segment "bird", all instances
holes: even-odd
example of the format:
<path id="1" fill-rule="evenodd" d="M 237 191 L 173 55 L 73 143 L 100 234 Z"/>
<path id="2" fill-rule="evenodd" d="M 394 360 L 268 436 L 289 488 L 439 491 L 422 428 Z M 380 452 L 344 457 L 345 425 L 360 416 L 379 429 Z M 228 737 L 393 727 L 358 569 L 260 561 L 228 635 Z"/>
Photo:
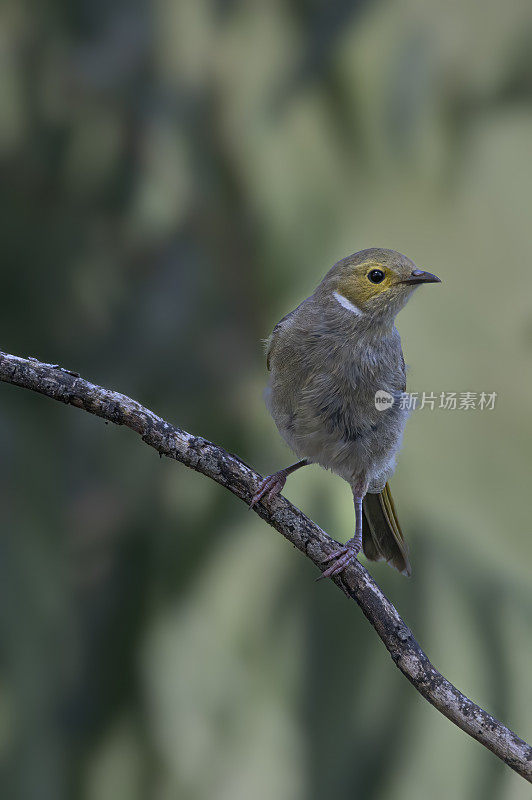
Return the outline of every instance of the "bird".
<path id="1" fill-rule="evenodd" d="M 264 396 L 267 407 L 281 436 L 298 458 L 297 462 L 263 478 L 252 498 L 251 507 L 282 492 L 288 475 L 307 465 L 317 464 L 344 479 L 351 487 L 355 510 L 354 536 L 324 559 L 321 578 L 333 577 L 341 573 L 362 551 L 369 560 L 384 560 L 406 576 L 412 574 L 407 547 L 399 522 L 388 482 L 393 473 L 410 409 L 406 397 L 406 370 L 400 335 L 395 325 L 396 316 L 420 285 L 442 281 L 433 273 L 417 268 L 413 261 L 396 251 L 383 248 L 369 248 L 344 257 L 328 271 L 312 295 L 279 321 L 266 341 L 266 358 L 269 380 Z"/>

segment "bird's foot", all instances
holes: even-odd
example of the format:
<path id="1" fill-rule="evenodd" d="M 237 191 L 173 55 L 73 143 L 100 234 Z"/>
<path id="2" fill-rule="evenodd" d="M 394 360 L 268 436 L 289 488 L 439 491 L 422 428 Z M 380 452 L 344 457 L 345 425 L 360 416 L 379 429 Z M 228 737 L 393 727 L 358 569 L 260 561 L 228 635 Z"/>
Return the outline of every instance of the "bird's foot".
<path id="1" fill-rule="evenodd" d="M 287 477 L 287 473 L 284 469 L 265 477 L 261 482 L 256 493 L 254 494 L 249 507 L 251 509 L 266 495 L 270 500 L 282 491 L 286 482 Z"/>
<path id="2" fill-rule="evenodd" d="M 355 541 L 349 541 L 346 545 L 335 551 L 323 560 L 322 563 L 334 562 L 316 579 L 319 580 L 335 576 L 343 571 L 350 563 L 356 559 L 362 547 Z"/>

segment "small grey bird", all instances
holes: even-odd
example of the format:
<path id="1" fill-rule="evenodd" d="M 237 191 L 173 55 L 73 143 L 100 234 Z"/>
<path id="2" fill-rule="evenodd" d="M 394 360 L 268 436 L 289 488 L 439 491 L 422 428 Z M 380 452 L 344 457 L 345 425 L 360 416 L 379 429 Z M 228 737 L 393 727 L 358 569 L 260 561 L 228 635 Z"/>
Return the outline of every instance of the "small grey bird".
<path id="1" fill-rule="evenodd" d="M 316 463 L 342 477 L 352 487 L 355 509 L 355 535 L 323 563 L 332 562 L 322 573 L 323 578 L 339 574 L 362 550 L 369 560 L 385 560 L 406 575 L 411 572 L 407 549 L 387 482 L 393 471 L 408 414 L 408 405 L 400 401 L 406 388 L 406 373 L 400 337 L 394 323 L 397 314 L 420 284 L 441 282 L 433 273 L 417 269 L 410 259 L 392 250 L 372 248 L 347 256 L 332 267 L 313 294 L 277 324 L 267 342 L 267 365 L 270 372 L 270 381 L 265 393 L 266 404 L 281 435 L 300 460 L 264 479 L 251 502 L 252 507 L 266 495 L 270 498 L 282 490 L 289 474 L 306 465 Z"/>

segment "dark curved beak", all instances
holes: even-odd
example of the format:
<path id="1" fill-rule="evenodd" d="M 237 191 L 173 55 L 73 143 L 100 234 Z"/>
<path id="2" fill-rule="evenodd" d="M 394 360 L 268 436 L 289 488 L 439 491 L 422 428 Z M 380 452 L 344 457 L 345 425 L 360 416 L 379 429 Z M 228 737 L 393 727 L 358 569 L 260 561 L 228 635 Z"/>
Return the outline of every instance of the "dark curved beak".
<path id="1" fill-rule="evenodd" d="M 441 279 L 432 273 L 418 269 L 412 270 L 411 276 L 399 282 L 405 284 L 414 285 L 424 283 L 437 283 L 441 282 Z"/>

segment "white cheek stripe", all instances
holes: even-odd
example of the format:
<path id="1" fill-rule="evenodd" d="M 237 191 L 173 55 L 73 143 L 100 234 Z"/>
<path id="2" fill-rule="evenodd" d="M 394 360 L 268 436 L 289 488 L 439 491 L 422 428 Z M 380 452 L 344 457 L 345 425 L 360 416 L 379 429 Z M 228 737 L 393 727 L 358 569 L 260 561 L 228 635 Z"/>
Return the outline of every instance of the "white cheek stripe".
<path id="1" fill-rule="evenodd" d="M 333 295 L 337 302 L 352 313 L 358 316 L 361 316 L 363 312 L 355 305 L 344 296 L 338 292 L 334 290 Z"/>

